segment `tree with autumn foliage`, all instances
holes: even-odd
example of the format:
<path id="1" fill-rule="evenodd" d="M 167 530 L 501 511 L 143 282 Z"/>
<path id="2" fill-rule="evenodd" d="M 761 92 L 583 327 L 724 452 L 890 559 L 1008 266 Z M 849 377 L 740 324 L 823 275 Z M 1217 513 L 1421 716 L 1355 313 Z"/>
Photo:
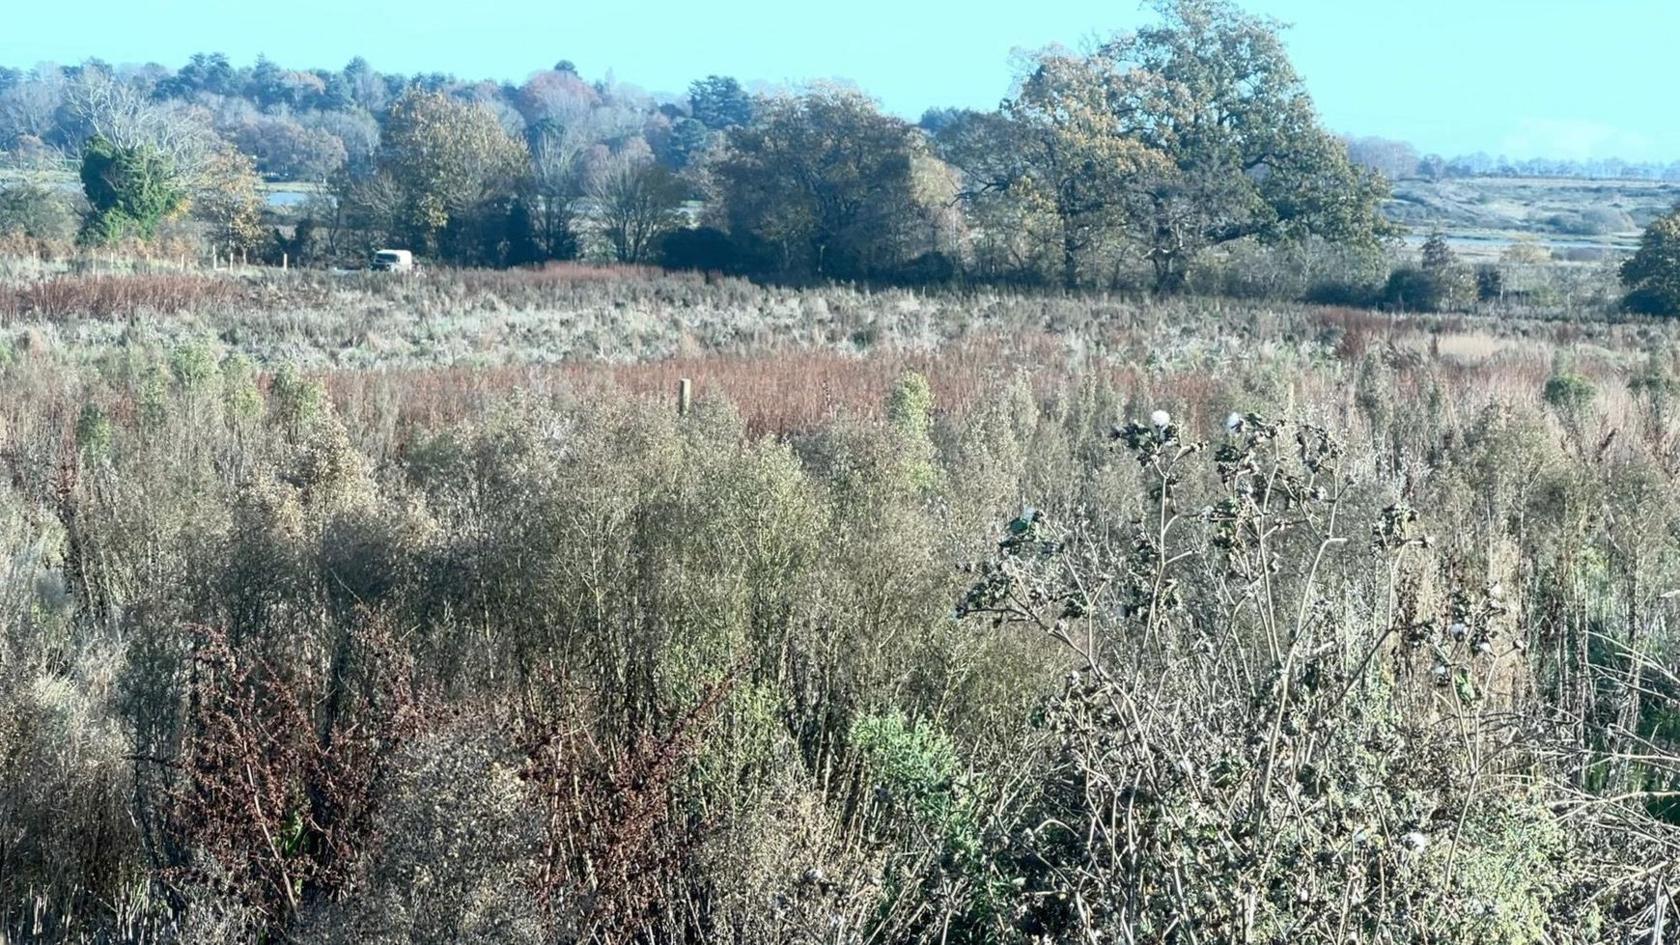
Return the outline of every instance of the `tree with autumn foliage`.
<path id="1" fill-rule="evenodd" d="M 1081 282 L 1081 266 L 1088 252 L 1114 226 L 1126 183 L 1164 159 L 1139 142 L 1123 116 L 1110 108 L 1118 78 L 1100 57 L 1083 57 L 1055 48 L 1042 53 L 1015 93 L 995 116 L 988 116 L 976 129 L 979 139 L 968 142 L 981 150 L 964 153 L 958 159 L 971 173 L 971 197 L 1000 191 L 1020 206 L 1029 230 L 1041 233 L 1053 245 L 1061 284 L 1071 289 Z"/>
<path id="2" fill-rule="evenodd" d="M 1388 189 L 1379 174 L 1353 166 L 1341 141 L 1323 128 L 1303 82 L 1288 58 L 1276 22 L 1246 14 L 1228 0 L 1158 0 L 1161 25 L 1117 37 L 1102 47 L 1101 58 L 1114 76 L 1118 96 L 1111 106 L 1155 159 L 1125 187 L 1125 232 L 1153 268 L 1156 290 L 1181 290 L 1188 267 L 1204 249 L 1248 238 L 1271 243 L 1317 236 L 1342 244 L 1373 243 L 1387 232 L 1379 211 Z"/>
<path id="3" fill-rule="evenodd" d="M 348 202 L 360 213 L 367 228 L 392 243 L 461 263 L 497 262 L 508 206 L 524 186 L 531 165 L 525 143 L 505 130 L 495 113 L 481 104 L 459 100 L 442 93 L 411 89 L 392 106 L 372 176 L 351 184 Z"/>
<path id="4" fill-rule="evenodd" d="M 206 162 L 201 185 L 192 200 L 192 213 L 208 225 L 210 238 L 217 252 L 247 252 L 256 248 L 266 236 L 262 218 L 265 203 L 253 158 L 231 148 L 224 148 L 214 153 Z"/>
<path id="5" fill-rule="evenodd" d="M 1061 281 L 1070 288 L 1083 282 L 1082 263 L 1089 249 L 1112 237 L 1151 272 L 1156 291 L 1182 290 L 1189 267 L 1208 248 L 1246 239 L 1274 243 L 1316 236 L 1344 244 L 1373 244 L 1387 233 L 1378 211 L 1387 189 L 1379 175 L 1353 166 L 1341 141 L 1323 129 L 1304 84 L 1288 59 L 1275 22 L 1246 14 L 1228 0 L 1156 0 L 1161 23 L 1137 32 L 1117 35 L 1087 55 L 1054 49 L 1038 55 L 988 130 L 991 150 L 952 158 L 966 171 L 970 198 L 1009 193 L 1058 245 Z"/>

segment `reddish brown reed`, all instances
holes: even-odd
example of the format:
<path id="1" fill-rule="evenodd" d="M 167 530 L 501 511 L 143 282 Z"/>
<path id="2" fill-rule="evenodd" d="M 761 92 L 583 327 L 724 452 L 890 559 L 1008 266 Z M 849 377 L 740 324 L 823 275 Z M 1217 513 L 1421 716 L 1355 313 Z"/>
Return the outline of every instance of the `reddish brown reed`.
<path id="1" fill-rule="evenodd" d="M 242 285 L 232 279 L 189 273 L 133 274 L 87 274 L 65 273 L 28 285 L 0 287 L 0 320 L 30 318 L 47 321 L 78 319 L 109 320 L 128 319 L 144 312 L 171 315 L 229 303 L 244 296 Z"/>
<path id="2" fill-rule="evenodd" d="M 698 274 L 674 273 L 650 266 L 626 265 L 608 265 L 555 261 L 538 268 L 525 268 L 505 270 L 470 269 L 453 271 L 450 275 L 465 287 L 476 292 L 496 291 L 514 287 L 535 288 L 581 283 L 623 283 L 671 280 L 686 281 L 702 281 Z"/>
<path id="3" fill-rule="evenodd" d="M 1412 330 L 1412 326 L 1389 315 L 1368 310 L 1337 307 L 1317 309 L 1309 317 L 1310 321 L 1323 328 L 1335 330 L 1339 333 L 1335 345 L 1335 355 L 1345 362 L 1356 362 L 1374 345 L 1393 338 L 1396 333 Z"/>
<path id="4" fill-rule="evenodd" d="M 348 411 L 380 400 L 397 403 L 397 424 L 435 427 L 469 416 L 478 408 L 519 388 L 542 392 L 565 390 L 582 397 L 671 397 L 673 404 L 678 380 L 691 379 L 697 401 L 720 397 L 735 405 L 754 434 L 786 434 L 807 430 L 837 418 L 871 416 L 880 412 L 896 382 L 909 370 L 927 376 L 940 412 L 958 415 L 990 401 L 989 394 L 1023 374 L 1040 397 L 1074 384 L 1084 363 L 1069 354 L 1062 340 L 1046 333 L 1012 335 L 978 335 L 935 352 L 880 350 L 865 354 L 809 349 L 774 350 L 748 355 L 700 355 L 634 363 L 585 362 L 543 366 L 528 365 L 485 368 L 421 368 L 382 372 L 333 372 L 321 377 L 334 401 Z"/>

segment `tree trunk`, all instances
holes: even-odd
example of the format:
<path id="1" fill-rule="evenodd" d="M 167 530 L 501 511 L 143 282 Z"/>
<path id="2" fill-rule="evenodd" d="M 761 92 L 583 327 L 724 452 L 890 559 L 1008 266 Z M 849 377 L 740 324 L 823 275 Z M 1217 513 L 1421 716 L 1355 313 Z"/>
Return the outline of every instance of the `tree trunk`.
<path id="1" fill-rule="evenodd" d="M 1157 252 L 1150 257 L 1154 271 L 1154 292 L 1158 295 L 1174 295 L 1183 291 L 1186 284 L 1186 275 L 1177 252 Z"/>
<path id="2" fill-rule="evenodd" d="M 1076 289 L 1078 284 L 1078 267 L 1077 240 L 1071 223 L 1065 217 L 1062 222 L 1062 280 L 1063 288 L 1069 291 Z"/>
<path id="3" fill-rule="evenodd" d="M 1056 211 L 1061 230 L 1062 254 L 1062 285 L 1065 290 L 1072 291 L 1078 287 L 1078 239 L 1068 182 L 1063 182 L 1057 189 Z"/>

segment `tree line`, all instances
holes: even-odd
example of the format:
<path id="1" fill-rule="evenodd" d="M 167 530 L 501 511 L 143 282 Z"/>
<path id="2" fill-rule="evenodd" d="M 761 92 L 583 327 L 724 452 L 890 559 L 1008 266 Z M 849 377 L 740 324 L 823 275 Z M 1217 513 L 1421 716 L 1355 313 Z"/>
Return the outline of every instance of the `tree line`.
<path id="1" fill-rule="evenodd" d="M 793 280 L 842 279 L 914 282 L 966 279 L 1068 286 L 1133 284 L 1175 291 L 1204 250 L 1239 240 L 1269 244 L 1316 239 L 1369 247 L 1386 233 L 1377 209 L 1387 192 L 1381 176 L 1352 162 L 1342 141 L 1324 129 L 1271 21 L 1249 15 L 1227 0 L 1159 0 L 1157 23 L 1078 51 L 1052 47 L 1032 57 L 1010 96 L 995 110 L 935 110 L 914 124 L 891 115 L 855 88 L 830 85 L 752 93 L 732 77 L 712 76 L 694 82 L 683 99 L 662 101 L 624 83 L 586 80 L 565 60 L 519 84 L 380 74 L 359 58 L 338 72 L 288 70 L 267 59 L 239 69 L 221 55 L 199 55 L 178 71 L 100 63 L 0 74 L 0 134 L 15 160 L 67 154 L 80 163 L 87 203 L 79 234 L 88 242 L 153 237 L 162 222 L 191 212 L 229 249 L 287 251 L 295 258 L 341 258 L 396 244 L 451 264 L 505 266 L 589 256 Z M 261 187 L 262 178 L 318 180 L 329 197 L 309 205 L 295 231 L 264 231 Z"/>
<path id="2" fill-rule="evenodd" d="M 505 267 L 584 258 L 712 271 L 788 281 L 853 280 L 900 284 L 967 282 L 1181 291 L 1209 250 L 1222 247 L 1334 249 L 1335 259 L 1370 261 L 1393 231 L 1379 212 L 1394 178 L 1528 172 L 1478 156 L 1445 162 L 1392 139 L 1338 137 L 1325 130 L 1279 39 L 1279 26 L 1223 0 L 1158 0 L 1156 23 L 1076 51 L 1054 46 L 1033 56 L 996 110 L 932 109 L 914 124 L 883 112 L 870 97 L 846 85 L 750 90 L 730 76 L 707 76 L 666 101 L 614 80 L 586 81 L 567 60 L 515 84 L 378 73 L 359 58 L 338 72 L 285 70 L 268 59 L 237 69 L 223 55 L 199 54 L 178 71 L 88 61 L 77 67 L 0 70 L 0 132 L 13 179 L 0 190 L 0 239 L 148 245 L 187 232 L 212 251 L 313 264 L 356 263 L 377 247 L 406 247 L 442 264 Z M 1428 310 L 1505 294 L 1495 272 L 1469 273 L 1426 264 L 1310 285 L 1307 298 Z M 1680 312 L 1662 226 L 1625 273 L 1629 307 L 1642 312 Z M 317 196 L 279 227 L 264 201 L 263 180 L 315 181 Z M 80 172 L 79 194 L 27 170 L 67 165 Z"/>
<path id="3" fill-rule="evenodd" d="M 1422 153 L 1410 142 L 1378 136 L 1359 136 L 1345 138 L 1350 158 L 1359 164 L 1379 171 L 1391 180 L 1411 179 L 1438 180 L 1486 177 L 1523 178 L 1528 177 L 1668 181 L 1680 181 L 1680 162 L 1634 161 L 1613 157 L 1578 160 L 1536 157 L 1521 158 L 1477 152 L 1448 157 L 1435 153 Z"/>

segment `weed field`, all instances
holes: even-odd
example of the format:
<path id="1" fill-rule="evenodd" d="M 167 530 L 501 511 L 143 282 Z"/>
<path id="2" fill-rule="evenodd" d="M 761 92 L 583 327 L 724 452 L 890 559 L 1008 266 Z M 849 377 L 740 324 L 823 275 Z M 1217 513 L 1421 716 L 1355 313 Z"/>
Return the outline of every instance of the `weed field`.
<path id="1" fill-rule="evenodd" d="M 411 279 L 314 273 L 80 272 L 9 264 L 0 302 L 0 940 L 23 942 L 1660 942 L 1680 843 L 1680 638 L 1680 337 L 1664 323 L 1402 315 L 1294 304 L 1032 293 L 785 288 L 640 270 L 442 271 Z M 679 415 L 675 389 L 687 378 L 695 401 Z"/>

